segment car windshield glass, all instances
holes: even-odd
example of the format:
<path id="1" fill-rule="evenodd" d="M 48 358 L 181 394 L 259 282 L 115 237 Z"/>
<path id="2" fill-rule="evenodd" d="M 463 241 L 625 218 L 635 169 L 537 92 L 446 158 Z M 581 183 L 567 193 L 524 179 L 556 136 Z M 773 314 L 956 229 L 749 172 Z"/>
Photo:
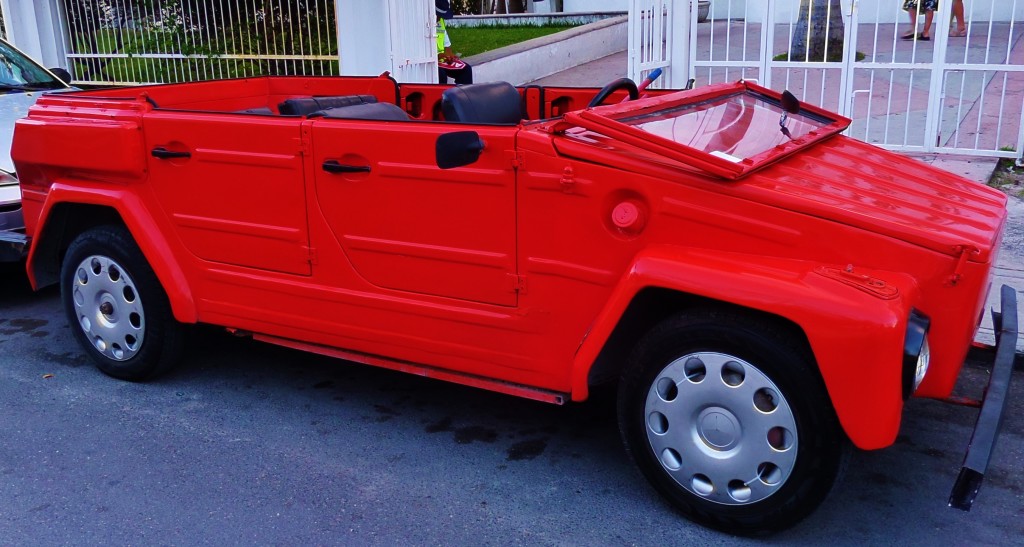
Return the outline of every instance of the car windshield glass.
<path id="1" fill-rule="evenodd" d="M 4 42 L 0 42 L 0 93 L 6 90 L 33 89 L 48 89 L 63 87 L 62 83 L 54 78 L 44 69 Z"/>
<path id="2" fill-rule="evenodd" d="M 780 105 L 762 95 L 751 92 L 742 92 L 692 104 L 687 104 L 637 116 L 619 118 L 618 121 L 658 136 L 734 162 L 749 158 L 765 152 L 780 144 L 799 138 L 816 129 L 829 125 L 833 120 L 819 119 L 802 113 L 788 114 L 785 123 L 788 134 L 780 130 L 780 120 L 784 112 Z"/>

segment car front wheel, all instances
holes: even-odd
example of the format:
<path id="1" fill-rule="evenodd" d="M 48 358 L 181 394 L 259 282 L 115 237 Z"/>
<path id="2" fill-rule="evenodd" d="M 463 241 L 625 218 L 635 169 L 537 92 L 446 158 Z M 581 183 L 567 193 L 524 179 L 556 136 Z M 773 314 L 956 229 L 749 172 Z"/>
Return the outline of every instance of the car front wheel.
<path id="1" fill-rule="evenodd" d="M 626 447 L 651 485 L 689 518 L 701 524 L 734 534 L 748 535 L 785 529 L 811 513 L 824 499 L 836 479 L 848 445 L 840 429 L 811 354 L 793 331 L 759 317 L 719 310 L 705 310 L 675 317 L 654 328 L 638 345 L 619 385 L 619 423 Z"/>
<path id="2" fill-rule="evenodd" d="M 82 233 L 70 245 L 64 257 L 61 274 L 61 296 L 67 318 L 76 337 L 101 371 L 116 378 L 135 381 L 149 379 L 170 368 L 179 358 L 183 345 L 182 325 L 173 318 L 167 297 L 154 273 L 129 232 L 121 226 L 101 226 Z"/>

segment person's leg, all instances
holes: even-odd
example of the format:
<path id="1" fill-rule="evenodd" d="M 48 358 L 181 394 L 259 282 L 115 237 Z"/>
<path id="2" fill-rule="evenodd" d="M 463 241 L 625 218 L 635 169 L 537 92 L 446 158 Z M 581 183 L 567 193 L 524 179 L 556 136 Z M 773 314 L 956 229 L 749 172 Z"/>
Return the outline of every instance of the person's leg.
<path id="1" fill-rule="evenodd" d="M 451 71 L 452 76 L 455 80 L 455 83 L 459 85 L 472 84 L 473 80 L 472 67 L 467 63 L 464 68 L 457 71 Z"/>
<path id="2" fill-rule="evenodd" d="M 448 84 L 448 77 L 449 75 L 447 70 L 443 68 L 439 67 L 438 70 L 438 76 L 439 74 L 438 82 L 441 84 Z"/>
<path id="3" fill-rule="evenodd" d="M 929 9 L 925 11 L 925 17 L 924 28 L 918 37 L 921 39 L 930 39 L 930 31 L 933 20 L 934 14 L 934 10 Z"/>
<path id="4" fill-rule="evenodd" d="M 910 31 L 902 36 L 902 39 L 907 40 L 913 39 L 915 37 L 917 30 L 916 19 L 917 21 L 917 11 L 916 7 L 913 9 L 906 9 L 909 16 L 910 24 Z"/>
<path id="5" fill-rule="evenodd" d="M 952 7 L 952 15 L 956 25 L 954 32 L 951 33 L 951 36 L 966 36 L 966 24 L 963 0 L 954 0 Z"/>

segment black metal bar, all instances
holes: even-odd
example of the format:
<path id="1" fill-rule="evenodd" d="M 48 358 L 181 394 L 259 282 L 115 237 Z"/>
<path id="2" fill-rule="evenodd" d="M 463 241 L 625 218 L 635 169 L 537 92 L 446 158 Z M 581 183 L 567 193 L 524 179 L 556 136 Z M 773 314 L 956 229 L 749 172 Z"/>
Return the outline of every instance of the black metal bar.
<path id="1" fill-rule="evenodd" d="M 992 371 L 962 468 L 951 492 L 949 506 L 965 511 L 970 510 L 980 488 L 999 434 L 1012 376 L 1018 332 L 1018 322 L 1015 289 L 1004 284 L 1001 288 L 1001 298 L 1000 313 L 992 312 L 997 343 Z"/>
<path id="2" fill-rule="evenodd" d="M 191 156 L 190 152 L 186 151 L 170 151 L 163 147 L 155 147 L 151 152 L 151 156 L 161 159 L 184 158 L 190 158 Z"/>
<path id="3" fill-rule="evenodd" d="M 370 166 L 362 166 L 342 164 L 335 160 L 325 160 L 322 165 L 323 170 L 330 173 L 367 173 L 371 171 Z"/>

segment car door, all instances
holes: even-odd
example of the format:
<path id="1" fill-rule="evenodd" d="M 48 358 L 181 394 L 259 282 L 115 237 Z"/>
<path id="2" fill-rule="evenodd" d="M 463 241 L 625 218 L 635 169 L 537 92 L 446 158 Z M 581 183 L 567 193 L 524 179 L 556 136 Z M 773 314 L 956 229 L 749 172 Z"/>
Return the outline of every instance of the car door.
<path id="1" fill-rule="evenodd" d="M 503 306 L 517 305 L 515 174 L 512 163 L 516 127 L 458 125 L 437 123 L 318 119 L 312 125 L 316 204 L 357 274 L 370 283 L 381 288 Z M 440 170 L 435 163 L 435 145 L 440 134 L 469 129 L 477 132 L 486 145 L 478 160 L 469 166 Z"/>
<path id="2" fill-rule="evenodd" d="M 311 273 L 300 126 L 300 119 L 225 113 L 155 110 L 144 115 L 144 127 L 149 155 L 150 182 L 185 246 L 196 256 L 207 261 L 306 276 Z"/>

